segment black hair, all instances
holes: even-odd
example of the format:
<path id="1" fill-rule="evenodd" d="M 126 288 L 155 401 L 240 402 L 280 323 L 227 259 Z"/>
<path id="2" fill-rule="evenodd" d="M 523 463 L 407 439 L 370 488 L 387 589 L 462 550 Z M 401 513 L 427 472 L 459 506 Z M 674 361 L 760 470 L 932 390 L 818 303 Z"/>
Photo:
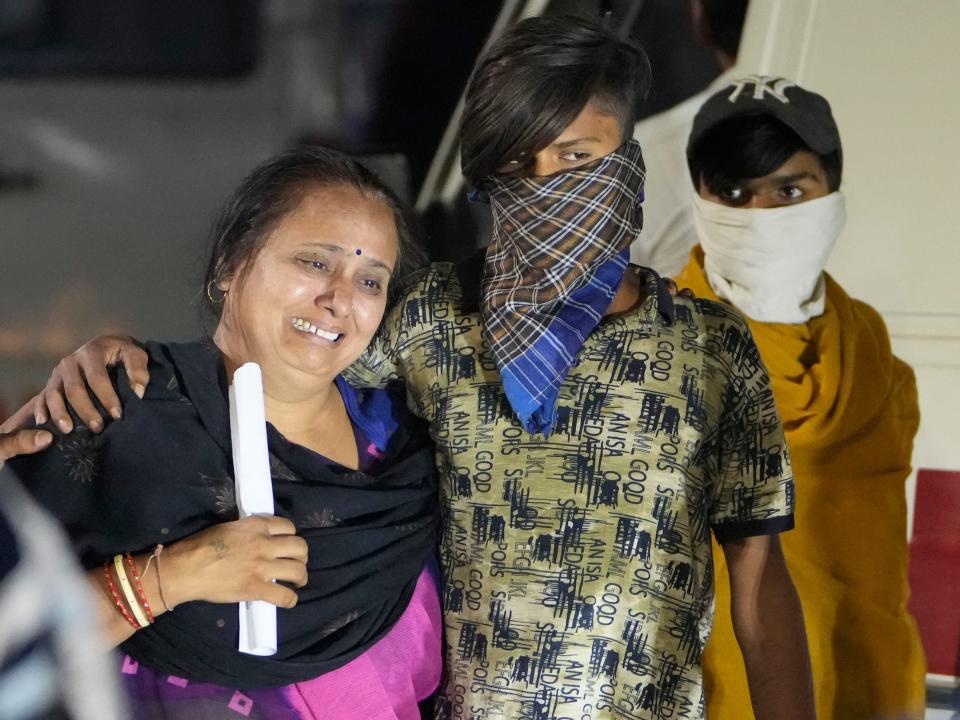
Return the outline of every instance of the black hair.
<path id="1" fill-rule="evenodd" d="M 758 114 L 732 117 L 709 129 L 697 142 L 687 159 L 690 171 L 696 189 L 703 183 L 710 192 L 716 194 L 722 189 L 746 180 L 764 176 L 775 171 L 798 151 L 814 152 L 796 133 L 780 120 L 768 115 Z M 841 162 L 839 153 L 835 151 L 828 154 L 815 153 L 823 166 L 827 185 L 830 192 L 838 190 L 841 180 Z"/>
<path id="2" fill-rule="evenodd" d="M 708 25 L 709 41 L 732 59 L 737 57 L 748 5 L 748 0 L 699 0 L 703 13 Z"/>
<path id="3" fill-rule="evenodd" d="M 594 22 L 576 16 L 535 16 L 521 21 L 496 41 L 480 59 L 468 83 L 461 123 L 461 163 L 464 176 L 474 185 L 511 160 L 531 156 L 548 145 L 573 122 L 589 100 L 594 99 L 602 111 L 618 118 L 625 139 L 632 134 L 638 100 L 645 96 L 650 84 L 650 66 L 644 51 L 632 41 L 621 39 L 612 31 Z"/>
<path id="4" fill-rule="evenodd" d="M 223 205 L 211 233 L 211 248 L 201 300 L 205 310 L 218 319 L 222 308 L 222 298 L 214 299 L 216 286 L 255 258 L 271 233 L 285 216 L 295 210 L 306 193 L 313 189 L 344 185 L 356 189 L 362 196 L 383 202 L 393 212 L 398 240 L 398 256 L 389 287 L 388 301 L 395 300 L 398 289 L 394 279 L 405 275 L 422 262 L 423 255 L 414 238 L 409 212 L 393 191 L 377 176 L 354 159 L 339 151 L 319 146 L 306 146 L 283 152 L 264 162 L 245 178 Z"/>

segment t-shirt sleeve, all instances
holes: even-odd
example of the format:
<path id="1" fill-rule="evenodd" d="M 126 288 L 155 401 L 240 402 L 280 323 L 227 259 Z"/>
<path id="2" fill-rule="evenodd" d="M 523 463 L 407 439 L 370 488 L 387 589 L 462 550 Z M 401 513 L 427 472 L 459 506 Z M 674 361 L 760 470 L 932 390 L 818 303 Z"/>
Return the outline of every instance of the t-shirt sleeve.
<path id="1" fill-rule="evenodd" d="M 402 377 L 409 371 L 414 347 L 422 344 L 424 328 L 430 326 L 428 319 L 433 302 L 437 284 L 440 280 L 436 268 L 431 266 L 408 275 L 401 283 L 399 296 L 393 307 L 388 310 L 378 332 L 367 349 L 343 374 L 349 383 L 355 387 L 386 387 L 391 381 Z"/>
<path id="2" fill-rule="evenodd" d="M 401 298 L 385 316 L 378 333 L 363 354 L 344 371 L 343 375 L 350 384 L 356 387 L 366 387 L 383 388 L 393 379 L 398 376 L 398 339 L 404 336 L 404 314 L 405 298 Z"/>
<path id="3" fill-rule="evenodd" d="M 794 488 L 792 470 L 783 429 L 776 407 L 769 376 L 748 326 L 738 318 L 725 329 L 724 351 L 728 354 L 730 376 L 725 392 L 718 441 L 718 482 L 710 513 L 710 523 L 718 542 L 759 535 L 774 534 L 791 529 L 794 524 Z"/>

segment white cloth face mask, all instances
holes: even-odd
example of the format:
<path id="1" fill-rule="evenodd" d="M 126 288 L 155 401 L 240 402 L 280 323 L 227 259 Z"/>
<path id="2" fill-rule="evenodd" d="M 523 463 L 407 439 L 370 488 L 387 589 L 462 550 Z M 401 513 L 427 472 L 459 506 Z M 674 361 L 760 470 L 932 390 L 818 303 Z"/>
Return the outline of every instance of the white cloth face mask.
<path id="1" fill-rule="evenodd" d="M 823 270 L 846 220 L 845 199 L 839 191 L 795 205 L 767 209 L 735 208 L 706 200 L 695 194 L 693 215 L 696 232 L 704 252 L 705 273 L 711 287 L 718 296 L 728 301 L 753 320 L 762 322 L 802 323 L 823 313 L 825 305 L 825 285 Z"/>

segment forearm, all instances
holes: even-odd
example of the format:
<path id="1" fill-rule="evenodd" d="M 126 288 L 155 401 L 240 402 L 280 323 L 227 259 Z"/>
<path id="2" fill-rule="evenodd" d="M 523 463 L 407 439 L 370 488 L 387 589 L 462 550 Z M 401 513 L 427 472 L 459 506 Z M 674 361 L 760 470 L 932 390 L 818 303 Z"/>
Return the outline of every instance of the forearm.
<path id="1" fill-rule="evenodd" d="M 124 615 L 117 603 L 122 604 L 128 616 L 136 620 L 134 613 L 118 579 L 113 562 L 108 562 L 107 567 L 112 585 L 112 590 L 102 567 L 87 572 L 87 579 L 93 587 L 102 628 L 107 641 L 111 647 L 117 646 L 133 635 L 137 630 Z M 146 602 L 154 619 L 168 611 L 166 600 L 166 584 L 161 588 L 161 578 L 158 567 L 158 558 L 152 559 L 148 570 L 147 563 L 153 553 L 145 553 L 134 558 Z M 143 600 L 134 586 L 135 595 L 140 612 L 146 617 L 146 612 L 143 607 Z M 132 573 L 128 572 L 128 579 L 133 583 Z"/>
<path id="2" fill-rule="evenodd" d="M 766 588 L 761 591 L 757 621 L 749 623 L 737 622 L 735 629 L 742 650 L 747 671 L 752 703 L 757 720 L 788 720 L 793 718 L 808 720 L 815 717 L 810 663 L 801 607 L 795 590 L 787 575 L 786 583 L 789 587 L 776 591 Z"/>
<path id="3" fill-rule="evenodd" d="M 260 600 L 285 608 L 295 607 L 298 594 L 289 586 L 304 587 L 308 579 L 306 564 L 308 552 L 306 541 L 295 534 L 297 530 L 289 519 L 273 516 L 252 516 L 243 519 L 211 526 L 162 549 L 134 556 L 136 574 L 124 563 L 123 570 L 131 584 L 128 589 L 133 599 L 128 601 L 118 569 L 111 559 L 106 566 L 89 571 L 88 578 L 95 589 L 105 634 L 111 645 L 120 644 L 142 627 L 133 604 L 142 612 L 144 621 L 149 621 L 145 604 L 154 618 L 184 603 L 197 600 L 215 603 L 234 603 L 246 600 Z M 141 587 L 136 586 L 136 576 L 140 577 Z"/>
<path id="4" fill-rule="evenodd" d="M 740 577 L 735 578 L 737 561 L 730 564 L 732 596 L 731 610 L 735 634 L 743 654 L 754 712 L 756 720 L 814 720 L 815 712 L 810 664 L 801 605 L 777 542 L 774 538 L 761 553 L 763 557 L 754 556 L 746 561 L 750 568 L 746 573 L 740 568 Z"/>

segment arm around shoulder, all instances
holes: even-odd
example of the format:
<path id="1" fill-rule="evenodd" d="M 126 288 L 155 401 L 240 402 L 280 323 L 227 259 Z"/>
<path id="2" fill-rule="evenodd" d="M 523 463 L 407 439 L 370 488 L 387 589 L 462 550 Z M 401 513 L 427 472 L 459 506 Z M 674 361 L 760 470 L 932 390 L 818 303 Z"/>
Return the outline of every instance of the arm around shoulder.
<path id="1" fill-rule="evenodd" d="M 44 424 L 51 417 L 61 432 L 70 433 L 75 425 L 67 408 L 67 403 L 87 427 L 95 432 L 100 432 L 104 427 L 100 412 L 94 406 L 94 397 L 114 419 L 120 419 L 122 412 L 121 404 L 109 376 L 108 367 L 121 363 L 125 369 L 132 390 L 141 398 L 149 379 L 147 353 L 132 337 L 118 335 L 96 337 L 60 361 L 52 373 L 44 389 L 33 401 L 33 413 L 38 425 Z"/>

